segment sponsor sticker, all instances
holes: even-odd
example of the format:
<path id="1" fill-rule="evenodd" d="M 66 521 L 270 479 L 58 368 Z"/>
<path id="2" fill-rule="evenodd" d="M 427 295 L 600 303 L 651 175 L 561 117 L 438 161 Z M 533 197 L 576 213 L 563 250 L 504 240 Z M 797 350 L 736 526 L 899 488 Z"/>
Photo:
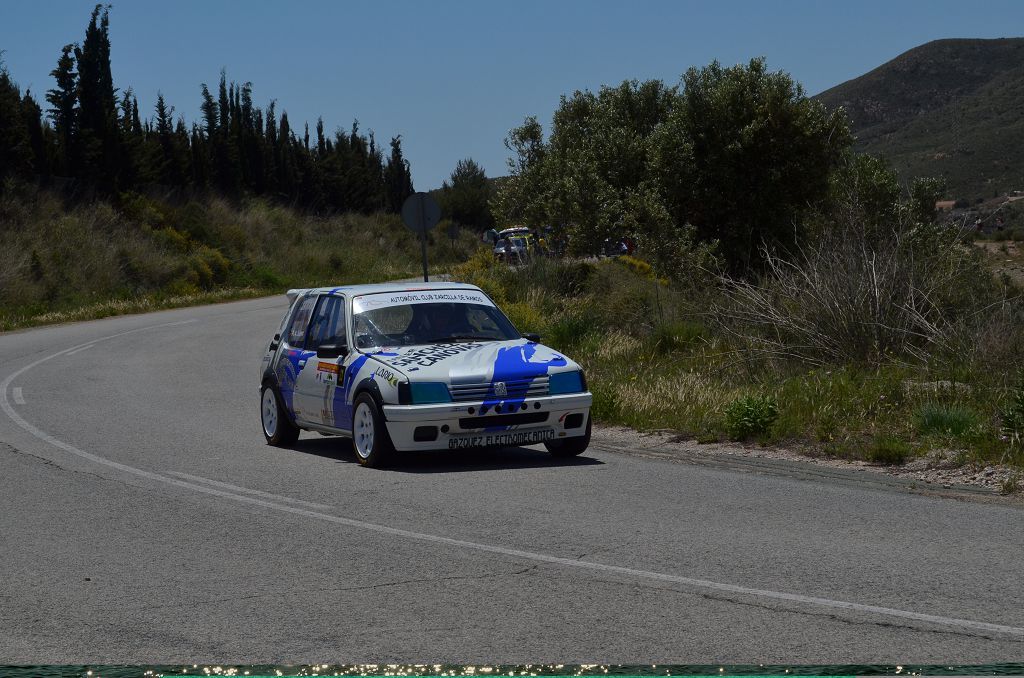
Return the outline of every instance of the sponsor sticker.
<path id="1" fill-rule="evenodd" d="M 429 367 L 450 357 L 461 354 L 479 347 L 479 344 L 440 344 L 429 346 L 404 353 L 398 358 L 387 362 L 396 367 L 402 367 L 410 365 L 416 365 L 420 367 Z"/>
<path id="2" fill-rule="evenodd" d="M 335 363 L 323 362 L 317 364 L 316 382 L 327 385 L 338 385 L 339 365 Z"/>
<path id="3" fill-rule="evenodd" d="M 375 376 L 378 377 L 389 384 L 393 387 L 397 387 L 398 381 L 397 375 L 392 371 L 382 367 L 378 367 L 374 373 Z"/>
<path id="4" fill-rule="evenodd" d="M 491 301 L 483 294 L 469 290 L 410 291 L 373 294 L 356 297 L 353 302 L 353 312 L 357 313 L 368 310 L 392 306 L 425 303 L 459 303 L 493 305 Z"/>
<path id="5" fill-rule="evenodd" d="M 555 439 L 555 430 L 549 429 L 523 432 L 507 432 L 450 437 L 448 443 L 449 449 L 458 449 L 491 446 L 508 446 L 531 445 Z"/>

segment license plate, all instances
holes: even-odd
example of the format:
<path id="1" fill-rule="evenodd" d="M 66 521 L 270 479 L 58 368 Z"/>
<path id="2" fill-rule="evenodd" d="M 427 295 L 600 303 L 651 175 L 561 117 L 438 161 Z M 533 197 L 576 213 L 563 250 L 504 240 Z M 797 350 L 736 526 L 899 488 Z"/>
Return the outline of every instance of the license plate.
<path id="1" fill-rule="evenodd" d="M 514 431 L 453 437 L 449 439 L 449 449 L 458 449 L 474 447 L 497 446 L 516 446 L 536 444 L 555 439 L 555 431 L 550 429 L 521 432 Z"/>

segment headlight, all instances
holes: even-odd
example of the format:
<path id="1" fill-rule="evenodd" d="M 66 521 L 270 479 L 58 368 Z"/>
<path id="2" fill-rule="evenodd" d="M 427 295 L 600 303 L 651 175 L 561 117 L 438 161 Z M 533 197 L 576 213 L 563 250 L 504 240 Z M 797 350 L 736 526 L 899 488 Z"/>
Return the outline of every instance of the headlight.
<path id="1" fill-rule="evenodd" d="M 581 371 L 571 371 L 553 374 L 549 378 L 549 394 L 554 395 L 581 392 L 585 390 L 583 377 Z"/>
<path id="2" fill-rule="evenodd" d="M 408 404 L 431 404 L 453 402 L 446 384 L 439 382 L 410 382 L 408 385 Z"/>

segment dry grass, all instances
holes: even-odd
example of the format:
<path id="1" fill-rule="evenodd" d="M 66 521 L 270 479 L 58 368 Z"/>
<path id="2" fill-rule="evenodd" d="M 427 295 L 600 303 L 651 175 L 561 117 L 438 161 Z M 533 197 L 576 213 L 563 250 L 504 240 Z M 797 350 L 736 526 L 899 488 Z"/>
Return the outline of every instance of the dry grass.
<path id="1" fill-rule="evenodd" d="M 146 313 L 154 311 L 225 302 L 260 297 L 269 294 L 265 289 L 249 288 L 226 288 L 196 294 L 165 297 L 146 296 L 123 300 L 110 300 L 63 311 L 53 311 L 31 316 L 15 316 L 5 317 L 0 325 L 0 332 L 37 326 L 98 319 L 113 316 Z"/>
<path id="2" fill-rule="evenodd" d="M 820 366 L 794 361 L 766 360 L 733 332 L 706 324 L 708 306 L 727 304 L 710 289 L 694 300 L 611 260 L 593 264 L 575 284 L 573 293 L 559 293 L 557 281 L 571 275 L 550 270 L 565 264 L 542 262 L 516 270 L 494 265 L 483 254 L 453 271 L 456 277 L 484 286 L 511 314 L 518 327 L 542 332 L 545 343 L 564 351 L 584 367 L 594 398 L 594 416 L 598 421 L 646 430 L 674 430 L 704 441 L 736 436 L 768 443 L 796 443 L 811 454 L 863 459 L 880 457 L 905 459 L 935 449 L 958 450 L 965 463 L 1024 463 L 1022 447 L 1002 429 L 1018 382 L 1014 365 L 1024 366 L 1015 343 L 1004 344 L 1000 355 L 1005 364 L 995 369 L 978 357 L 984 342 L 959 355 L 936 354 L 927 363 L 885 360 L 877 364 L 839 360 Z M 940 431 L 917 425 L 920 412 L 936 407 L 953 412 L 966 409 L 979 415 L 970 427 L 943 426 Z M 970 388 L 928 389 L 934 383 L 970 384 Z M 1006 329 L 1020 323 L 1007 316 L 995 324 Z M 761 402 L 771 403 L 771 408 L 746 407 Z M 758 426 L 738 426 L 749 419 Z"/>
<path id="3" fill-rule="evenodd" d="M 53 194 L 25 189 L 20 193 L 5 194 L 0 206 L 0 329 L 10 329 L 36 324 L 80 319 L 281 292 L 288 287 L 368 282 L 415 276 L 420 270 L 419 245 L 396 215 L 314 217 L 256 200 L 238 206 L 220 199 L 176 205 L 136 195 L 124 195 L 116 204 L 100 203 L 67 207 Z M 440 237 L 431 242 L 428 253 L 434 273 L 466 258 L 477 243 L 472 235 L 464 232 L 455 243 Z"/>

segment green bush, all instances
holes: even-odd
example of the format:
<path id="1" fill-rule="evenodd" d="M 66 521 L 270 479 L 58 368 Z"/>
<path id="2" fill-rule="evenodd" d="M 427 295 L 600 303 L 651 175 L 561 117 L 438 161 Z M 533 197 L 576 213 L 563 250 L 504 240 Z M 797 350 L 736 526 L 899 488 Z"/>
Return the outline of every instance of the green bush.
<path id="1" fill-rule="evenodd" d="M 1018 388 L 1013 390 L 1010 400 L 1002 412 L 1002 431 L 1012 445 L 1020 445 L 1021 441 L 1024 436 L 1024 388 Z"/>
<path id="2" fill-rule="evenodd" d="M 614 386 L 606 385 L 606 382 L 596 381 L 588 379 L 593 398 L 591 409 L 591 415 L 595 420 L 606 422 L 618 421 L 622 415 L 622 408 Z"/>
<path id="3" fill-rule="evenodd" d="M 190 245 L 188 236 L 172 227 L 169 226 L 165 228 L 155 229 L 151 231 L 151 236 L 156 243 L 171 251 L 182 253 L 187 252 Z"/>
<path id="4" fill-rule="evenodd" d="M 541 333 L 544 321 L 543 317 L 536 307 L 530 304 L 522 302 L 515 302 L 504 305 L 503 310 L 512 323 L 520 332 Z"/>
<path id="5" fill-rule="evenodd" d="M 545 343 L 564 351 L 579 344 L 587 334 L 596 329 L 598 325 L 595 315 L 584 308 L 579 308 L 572 310 L 568 310 L 557 317 L 549 324 L 545 333 Z"/>
<path id="6" fill-rule="evenodd" d="M 652 334 L 652 339 L 659 350 L 663 352 L 669 352 L 688 349 L 695 343 L 704 338 L 708 333 L 707 327 L 699 322 L 685 321 L 662 323 L 656 326 Z"/>
<path id="7" fill-rule="evenodd" d="M 912 454 L 912 447 L 907 443 L 891 435 L 884 435 L 876 437 L 866 452 L 867 460 L 874 463 L 886 465 L 903 465 Z"/>
<path id="8" fill-rule="evenodd" d="M 724 428 L 730 439 L 737 441 L 746 440 L 752 437 L 764 437 L 778 416 L 778 407 L 774 399 L 767 396 L 753 395 L 739 397 L 734 400 L 724 409 Z"/>
<path id="9" fill-rule="evenodd" d="M 958 437 L 969 435 L 977 431 L 981 424 L 981 420 L 978 414 L 972 410 L 961 406 L 932 403 L 925 403 L 918 408 L 914 414 L 915 425 L 920 435 L 937 434 Z"/>

